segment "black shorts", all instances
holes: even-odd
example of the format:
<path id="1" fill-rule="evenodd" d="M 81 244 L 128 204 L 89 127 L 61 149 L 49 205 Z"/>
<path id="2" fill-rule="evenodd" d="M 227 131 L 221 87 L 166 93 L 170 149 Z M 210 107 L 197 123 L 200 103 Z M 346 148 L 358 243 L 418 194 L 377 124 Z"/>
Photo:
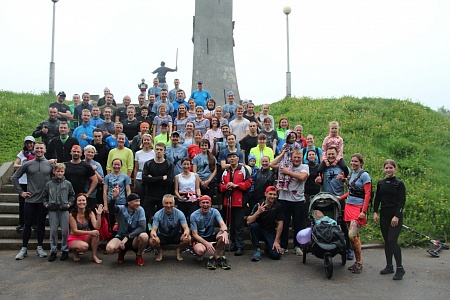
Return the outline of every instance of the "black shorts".
<path id="1" fill-rule="evenodd" d="M 217 242 L 217 238 L 215 233 L 214 235 L 211 235 L 206 237 L 202 237 L 205 241 L 213 243 L 211 242 Z M 199 243 L 198 241 L 194 240 L 192 243 L 193 248 L 197 243 Z"/>
<path id="2" fill-rule="evenodd" d="M 160 240 L 160 245 L 164 245 L 173 244 L 177 245 L 180 244 L 180 240 L 181 240 L 182 233 L 181 232 L 174 236 L 166 236 L 159 234 L 158 233 L 158 237 Z"/>
<path id="3" fill-rule="evenodd" d="M 133 242 L 136 237 L 132 237 L 134 238 L 128 238 L 127 242 L 125 243 L 125 247 L 123 251 L 125 251 L 125 252 L 131 249 L 132 251 L 137 252 L 138 249 L 137 248 L 133 248 L 132 243 L 133 245 Z M 117 237 L 118 239 L 122 241 L 125 238 L 123 237 Z"/>

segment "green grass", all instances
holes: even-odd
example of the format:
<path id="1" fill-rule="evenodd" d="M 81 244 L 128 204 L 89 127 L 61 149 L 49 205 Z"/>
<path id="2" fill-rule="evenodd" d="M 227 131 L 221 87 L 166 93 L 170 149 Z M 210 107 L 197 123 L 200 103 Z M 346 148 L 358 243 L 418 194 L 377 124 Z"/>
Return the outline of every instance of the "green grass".
<path id="1" fill-rule="evenodd" d="M 375 186 L 377 181 L 383 177 L 382 166 L 385 158 L 392 158 L 398 162 L 398 177 L 404 179 L 407 189 L 407 203 L 405 209 L 405 224 L 432 237 L 448 240 L 450 231 L 450 205 L 449 201 L 450 189 L 450 175 L 448 171 L 450 164 L 450 117 L 417 103 L 392 99 L 343 97 L 338 99 L 288 98 L 271 105 L 270 112 L 277 121 L 282 117 L 288 118 L 292 129 L 296 124 L 302 124 L 304 128 L 304 135 L 310 133 L 314 134 L 318 147 L 322 143 L 323 139 L 328 133 L 328 123 L 336 119 L 340 124 L 341 130 L 340 134 L 344 140 L 345 158 L 348 162 L 352 153 L 360 152 L 365 159 L 364 167 L 371 175 Z M 23 145 L 23 138 L 27 135 L 31 135 L 36 126 L 47 117 L 47 106 L 56 98 L 48 94 L 37 95 L 29 94 L 17 94 L 0 90 L 0 102 L 2 106 L 0 121 L 0 139 L 3 147 L 0 153 L 0 162 L 13 161 Z M 382 241 L 378 226 L 370 222 L 362 231 L 363 241 Z M 417 245 L 425 240 L 405 231 L 400 237 L 403 245 Z"/>

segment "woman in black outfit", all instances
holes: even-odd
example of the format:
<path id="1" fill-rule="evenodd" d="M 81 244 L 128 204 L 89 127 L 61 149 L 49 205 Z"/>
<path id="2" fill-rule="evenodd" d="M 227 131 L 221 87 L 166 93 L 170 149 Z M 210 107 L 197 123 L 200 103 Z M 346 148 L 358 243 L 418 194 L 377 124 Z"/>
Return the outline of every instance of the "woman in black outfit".
<path id="1" fill-rule="evenodd" d="M 304 191 L 305 196 L 305 200 L 304 219 L 303 217 L 305 227 L 308 227 L 309 225 L 308 213 L 310 201 L 314 196 L 320 192 L 320 185 L 315 184 L 315 180 L 318 174 L 318 170 L 319 164 L 316 160 L 316 153 L 315 149 L 309 149 L 306 154 L 308 167 L 309 167 L 309 176 L 305 182 Z"/>
<path id="2" fill-rule="evenodd" d="M 377 187 L 374 205 L 374 212 L 373 219 L 376 223 L 380 218 L 380 227 L 385 243 L 386 268 L 380 271 L 382 275 L 394 273 L 392 259 L 393 255 L 396 261 L 397 268 L 393 280 L 402 280 L 405 271 L 402 265 L 401 247 L 398 244 L 398 238 L 401 231 L 403 220 L 403 214 L 402 214 L 406 199 L 406 189 L 403 181 L 395 177 L 396 169 L 396 162 L 390 159 L 387 159 L 384 164 L 384 170 L 386 177 L 378 182 Z M 379 219 L 377 212 L 381 202 L 381 210 L 380 217 Z"/>

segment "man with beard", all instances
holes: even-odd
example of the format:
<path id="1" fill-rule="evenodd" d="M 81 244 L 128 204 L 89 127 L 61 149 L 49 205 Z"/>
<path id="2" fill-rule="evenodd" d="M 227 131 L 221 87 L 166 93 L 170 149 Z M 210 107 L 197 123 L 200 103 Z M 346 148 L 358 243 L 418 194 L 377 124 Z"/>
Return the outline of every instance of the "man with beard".
<path id="1" fill-rule="evenodd" d="M 58 109 L 55 107 L 50 106 L 48 109 L 48 114 L 49 118 L 38 125 L 32 135 L 35 138 L 39 138 L 40 136 L 42 140 L 45 144 L 47 146 L 51 139 L 59 135 L 59 125 L 60 121 L 57 119 Z"/>
<path id="2" fill-rule="evenodd" d="M 72 114 L 68 105 L 64 103 L 65 99 L 66 99 L 66 95 L 64 91 L 62 91 L 58 93 L 57 97 L 57 101 L 50 104 L 49 107 L 53 107 L 57 108 L 58 112 L 56 117 L 57 117 L 59 121 L 67 121 L 72 120 Z"/>
<path id="3" fill-rule="evenodd" d="M 91 166 L 86 162 L 81 160 L 82 148 L 78 145 L 72 146 L 71 153 L 72 159 L 69 161 L 63 163 L 66 165 L 66 170 L 65 174 L 66 180 L 68 180 L 72 183 L 75 193 L 75 194 L 84 193 L 88 199 L 95 189 L 96 189 L 98 182 L 95 172 Z M 86 192 L 86 183 L 88 179 L 92 182 Z"/>
<path id="4" fill-rule="evenodd" d="M 65 121 L 61 121 L 59 125 L 59 136 L 55 137 L 49 142 L 47 151 L 45 155 L 47 159 L 56 159 L 58 163 L 69 161 L 71 158 L 71 153 L 70 155 L 71 150 L 74 145 L 80 145 L 77 139 L 69 136 L 69 124 Z"/>
<path id="5" fill-rule="evenodd" d="M 112 121 L 112 117 L 113 113 L 110 107 L 106 107 L 103 111 L 104 121 L 96 126 L 98 127 L 96 128 L 101 129 L 101 130 L 103 134 L 103 140 L 106 140 L 106 138 L 115 132 L 114 129 L 114 124 L 116 124 Z"/>
<path id="6" fill-rule="evenodd" d="M 47 253 L 42 248 L 45 232 L 46 210 L 43 205 L 43 192 L 46 183 L 50 180 L 53 168 L 52 165 L 44 156 L 46 149 L 44 142 L 36 142 L 34 147 L 35 159 L 25 163 L 13 174 L 11 181 L 16 191 L 21 197 L 25 198 L 24 211 L 24 218 L 25 226 L 23 230 L 23 243 L 21 249 L 14 259 L 21 260 L 27 256 L 27 249 L 29 240 L 31 236 L 31 227 L 37 219 L 37 234 L 38 246 L 36 252 L 37 255 L 41 257 L 47 257 Z M 18 179 L 27 173 L 27 191 L 24 191 L 19 183 Z"/>

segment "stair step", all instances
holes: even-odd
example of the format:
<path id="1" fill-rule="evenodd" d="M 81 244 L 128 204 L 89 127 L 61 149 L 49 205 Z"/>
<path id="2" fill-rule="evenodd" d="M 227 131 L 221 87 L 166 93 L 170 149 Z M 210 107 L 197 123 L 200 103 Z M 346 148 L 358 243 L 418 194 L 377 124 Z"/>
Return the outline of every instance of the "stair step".
<path id="1" fill-rule="evenodd" d="M 5 184 L 7 185 L 3 185 L 1 189 L 1 193 L 13 193 L 17 194 L 15 189 L 14 188 L 12 184 Z"/>
<path id="2" fill-rule="evenodd" d="M 1 202 L 5 203 L 10 202 L 14 203 L 18 203 L 18 194 L 16 193 L 0 193 L 0 204 Z"/>
<path id="3" fill-rule="evenodd" d="M 19 203 L 1 202 L 0 203 L 0 214 L 18 214 L 19 212 Z"/>
<path id="4" fill-rule="evenodd" d="M 18 214 L 0 214 L 0 226 L 17 226 L 19 222 L 19 218 Z"/>
<path id="5" fill-rule="evenodd" d="M 0 226 L 0 242 L 2 242 L 4 238 L 8 239 L 9 238 L 22 238 L 22 231 L 18 232 L 17 230 L 16 232 L 16 226 Z M 46 225 L 45 229 L 45 233 L 44 238 L 49 238 L 50 231 L 50 227 Z M 33 232 L 32 233 L 31 238 L 35 238 L 37 235 L 37 233 Z M 60 238 L 60 231 L 58 228 L 58 235 Z"/>

